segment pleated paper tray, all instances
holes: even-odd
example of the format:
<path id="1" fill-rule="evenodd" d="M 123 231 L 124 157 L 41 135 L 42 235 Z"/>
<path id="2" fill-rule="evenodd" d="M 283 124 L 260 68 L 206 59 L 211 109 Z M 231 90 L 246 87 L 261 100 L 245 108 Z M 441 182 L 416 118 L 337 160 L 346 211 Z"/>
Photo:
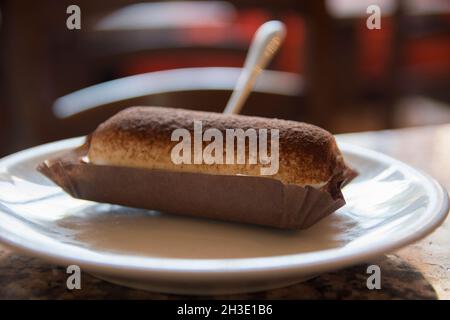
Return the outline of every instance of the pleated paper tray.
<path id="1" fill-rule="evenodd" d="M 289 229 L 306 229 L 345 204 L 344 198 L 333 199 L 330 193 L 310 187 L 303 187 L 291 184 L 284 184 L 278 180 L 264 177 L 221 175 L 169 171 L 93 164 L 85 161 L 89 145 L 85 144 L 54 159 L 45 160 L 37 169 L 75 198 L 147 209 L 182 215 L 215 219 Z"/>

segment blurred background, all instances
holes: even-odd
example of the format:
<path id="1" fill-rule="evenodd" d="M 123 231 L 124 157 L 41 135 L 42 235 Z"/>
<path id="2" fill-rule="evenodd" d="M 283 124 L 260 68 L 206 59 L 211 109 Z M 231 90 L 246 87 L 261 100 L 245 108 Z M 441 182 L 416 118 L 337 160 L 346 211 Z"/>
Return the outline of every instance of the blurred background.
<path id="1" fill-rule="evenodd" d="M 450 123 L 450 0 L 243 0 L 221 1 L 130 1 L 0 0 L 0 156 L 44 142 L 86 134 L 115 112 L 132 105 L 155 105 L 215 111 L 222 111 L 238 76 L 253 34 L 263 22 L 273 19 L 282 20 L 287 26 L 287 37 L 279 53 L 261 77 L 243 110 L 244 114 L 299 120 L 319 125 L 334 133 L 375 130 L 442 123 Z M 81 30 L 70 30 L 66 27 L 67 7 L 74 4 L 81 8 Z M 367 7 L 374 4 L 381 8 L 381 30 L 370 30 L 366 27 Z"/>

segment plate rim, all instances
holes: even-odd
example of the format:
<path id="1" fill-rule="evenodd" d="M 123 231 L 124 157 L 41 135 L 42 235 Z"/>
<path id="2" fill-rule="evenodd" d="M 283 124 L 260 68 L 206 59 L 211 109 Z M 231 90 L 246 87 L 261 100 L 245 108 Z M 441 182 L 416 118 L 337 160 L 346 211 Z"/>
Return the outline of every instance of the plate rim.
<path id="1" fill-rule="evenodd" d="M 0 242 L 20 252 L 62 265 L 75 263 L 87 270 L 98 272 L 100 270 L 108 274 L 123 275 L 124 271 L 131 272 L 135 275 L 154 273 L 175 276 L 182 276 L 188 274 L 192 276 L 217 275 L 227 276 L 246 275 L 250 274 L 259 275 L 266 272 L 281 271 L 289 273 L 308 272 L 320 272 L 360 263 L 367 260 L 398 249 L 421 239 L 428 235 L 441 225 L 448 215 L 449 209 L 449 199 L 448 194 L 444 187 L 428 174 L 405 163 L 382 153 L 359 146 L 339 141 L 337 137 L 339 147 L 343 153 L 354 154 L 367 158 L 380 160 L 384 163 L 395 164 L 410 174 L 421 177 L 427 183 L 426 188 L 429 195 L 434 193 L 434 197 L 423 215 L 432 215 L 426 219 L 426 224 L 395 241 L 386 240 L 369 248 L 365 246 L 349 249 L 342 247 L 317 251 L 265 257 L 237 258 L 196 259 L 161 257 L 140 257 L 140 263 L 131 265 L 118 262 L 100 261 L 70 256 L 64 253 L 56 253 L 44 248 L 34 248 L 19 241 L 15 241 L 3 233 L 0 233 Z M 12 162 L 23 160 L 33 155 L 61 151 L 75 146 L 82 143 L 84 137 L 77 137 L 48 143 L 23 150 L 0 159 L 0 172 Z M 128 261 L 136 257 L 123 254 L 111 254 L 122 257 L 126 257 Z M 9 235 L 15 236 L 14 232 L 9 231 Z M 1 213 L 6 214 L 2 208 L 0 208 Z M 0 225 L 0 229 L 6 229 Z M 87 249 L 76 247 L 82 250 Z M 74 244 L 64 244 L 69 246 Z"/>

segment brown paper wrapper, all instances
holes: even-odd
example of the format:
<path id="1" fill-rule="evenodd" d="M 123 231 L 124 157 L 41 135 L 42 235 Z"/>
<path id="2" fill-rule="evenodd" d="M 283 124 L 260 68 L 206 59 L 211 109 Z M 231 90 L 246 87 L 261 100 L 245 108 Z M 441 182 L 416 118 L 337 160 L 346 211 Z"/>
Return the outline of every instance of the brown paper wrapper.
<path id="1" fill-rule="evenodd" d="M 346 204 L 340 191 L 335 195 L 310 187 L 284 184 L 278 180 L 263 177 L 218 175 L 183 172 L 178 172 L 114 166 L 98 165 L 83 161 L 89 147 L 87 143 L 56 158 L 47 160 L 39 165 L 37 169 L 75 198 L 161 211 L 170 213 L 260 225 L 288 229 L 300 229 L 307 228 Z"/>

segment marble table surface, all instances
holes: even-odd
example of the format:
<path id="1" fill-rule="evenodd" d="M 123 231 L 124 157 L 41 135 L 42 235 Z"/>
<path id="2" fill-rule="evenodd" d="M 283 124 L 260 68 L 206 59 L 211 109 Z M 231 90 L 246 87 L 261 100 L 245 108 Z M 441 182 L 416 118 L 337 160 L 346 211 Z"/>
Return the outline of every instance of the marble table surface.
<path id="1" fill-rule="evenodd" d="M 443 225 L 425 239 L 395 252 L 380 257 L 376 260 L 334 272 L 325 274 L 305 282 L 283 288 L 256 293 L 210 297 L 225 299 L 450 299 L 450 217 Z M 178 299 L 183 298 L 198 299 L 203 297 L 171 295 L 131 289 L 105 282 L 87 274 L 82 275 L 82 290 L 67 290 L 66 285 L 67 274 L 65 269 L 36 258 L 24 256 L 0 245 L 0 299 Z M 450 125 L 434 126 L 341 135 L 340 140 L 374 149 L 395 157 L 428 173 L 434 177 L 449 190 L 450 186 Z M 378 290 L 368 290 L 366 284 L 367 275 L 366 270 L 370 264 L 378 264 L 382 271 L 382 288 Z"/>

